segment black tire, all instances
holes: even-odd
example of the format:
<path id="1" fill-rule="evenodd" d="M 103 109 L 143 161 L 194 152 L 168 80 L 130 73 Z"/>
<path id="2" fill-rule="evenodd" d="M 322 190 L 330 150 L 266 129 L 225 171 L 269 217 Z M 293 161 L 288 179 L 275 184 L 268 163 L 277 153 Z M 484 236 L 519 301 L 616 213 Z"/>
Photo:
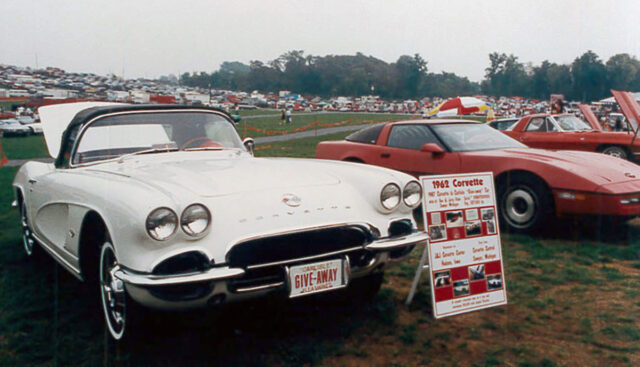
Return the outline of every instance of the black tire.
<path id="1" fill-rule="evenodd" d="M 608 146 L 601 149 L 601 152 L 604 154 L 624 159 L 628 159 L 628 155 L 627 151 L 624 147 L 616 146 Z"/>
<path id="2" fill-rule="evenodd" d="M 507 231 L 525 233 L 529 233 L 542 228 L 544 224 L 553 213 L 553 203 L 551 195 L 545 183 L 540 179 L 534 176 L 526 175 L 516 175 L 509 177 L 498 185 L 498 201 L 501 227 Z"/>
<path id="3" fill-rule="evenodd" d="M 137 327 L 140 323 L 140 318 L 139 305 L 129 297 L 123 282 L 113 277 L 112 272 L 117 263 L 114 247 L 106 235 L 106 239 L 100 248 L 99 255 L 99 265 L 97 271 L 100 302 L 105 322 L 106 329 L 113 340 L 118 341 L 131 340 L 137 333 Z"/>
<path id="4" fill-rule="evenodd" d="M 25 252 L 28 257 L 33 258 L 38 256 L 41 250 L 38 245 L 34 238 L 28 222 L 28 214 L 24 200 L 20 205 L 20 219 L 23 235 L 23 248 Z"/>

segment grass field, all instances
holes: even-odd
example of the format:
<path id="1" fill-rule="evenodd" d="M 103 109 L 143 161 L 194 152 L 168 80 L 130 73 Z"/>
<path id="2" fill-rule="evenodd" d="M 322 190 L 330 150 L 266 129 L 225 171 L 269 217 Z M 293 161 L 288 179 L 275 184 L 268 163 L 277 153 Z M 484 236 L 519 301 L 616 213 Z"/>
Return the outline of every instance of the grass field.
<path id="1" fill-rule="evenodd" d="M 640 220 L 621 227 L 601 228 L 583 223 L 560 222 L 551 230 L 534 237 L 506 234 L 502 236 L 508 299 L 507 306 L 436 320 L 432 317 L 429 290 L 424 279 L 412 306 L 404 306 L 420 251 L 414 251 L 411 258 L 388 272 L 382 289 L 375 301 L 363 305 L 335 296 L 315 297 L 289 302 L 277 298 L 236 305 L 224 309 L 180 314 L 150 313 L 142 336 L 128 345 L 115 345 L 108 340 L 95 294 L 46 257 L 31 262 L 22 252 L 17 210 L 10 208 L 10 185 L 17 168 L 0 168 L 0 366 L 209 366 L 213 365 L 322 366 L 562 366 L 640 366 Z M 317 140 L 343 138 L 344 133 L 259 146 L 258 156 L 314 156 Z M 29 155 L 18 146 L 10 148 L 17 154 Z"/>
<path id="2" fill-rule="evenodd" d="M 280 116 L 275 116 L 251 119 L 243 119 L 237 124 L 237 129 L 241 136 L 258 137 L 268 135 L 262 132 L 251 131 L 250 127 L 245 130 L 245 126 L 257 128 L 262 130 L 266 129 L 275 132 L 291 131 L 310 124 L 316 121 L 326 124 L 344 123 L 346 125 L 357 125 L 381 121 L 393 121 L 413 118 L 413 116 L 406 115 L 392 114 L 364 113 L 302 113 L 292 116 L 291 124 L 281 124 Z"/>
<path id="3" fill-rule="evenodd" d="M 47 149 L 42 135 L 36 135 L 34 136 L 4 138 L 0 138 L 0 143 L 6 155 L 9 159 L 26 159 L 33 158 L 48 157 Z"/>

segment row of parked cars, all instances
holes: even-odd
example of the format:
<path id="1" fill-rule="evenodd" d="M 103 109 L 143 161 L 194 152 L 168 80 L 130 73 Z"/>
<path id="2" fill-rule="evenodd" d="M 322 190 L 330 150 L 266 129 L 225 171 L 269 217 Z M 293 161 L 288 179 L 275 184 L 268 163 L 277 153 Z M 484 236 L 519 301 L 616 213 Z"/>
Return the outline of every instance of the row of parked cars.
<path id="1" fill-rule="evenodd" d="M 28 162 L 20 168 L 13 183 L 14 205 L 19 208 L 26 255 L 47 252 L 71 273 L 99 291 L 106 326 L 114 340 L 124 339 L 135 331 L 141 306 L 169 310 L 219 305 L 274 294 L 292 298 L 330 291 L 345 292 L 351 299 L 372 297 L 379 290 L 386 267 L 402 260 L 428 237 L 412 215 L 421 206 L 423 190 L 416 178 L 420 175 L 491 171 L 495 176 L 500 220 L 508 230 L 534 232 L 555 215 L 584 214 L 629 218 L 640 214 L 640 168 L 631 162 L 602 154 L 586 152 L 557 152 L 532 148 L 484 124 L 460 120 L 424 120 L 383 123 L 368 127 L 340 141 L 320 142 L 315 159 L 253 158 L 253 139 L 240 139 L 231 116 L 223 111 L 205 107 L 166 105 L 130 105 L 82 102 L 40 108 L 46 144 L 54 163 Z"/>
<path id="2" fill-rule="evenodd" d="M 27 116 L 21 116 L 19 117 L 0 120 L 0 136 L 5 137 L 22 136 L 26 136 L 38 134 L 42 134 L 42 128 L 40 123 L 36 121 L 33 117 Z"/>

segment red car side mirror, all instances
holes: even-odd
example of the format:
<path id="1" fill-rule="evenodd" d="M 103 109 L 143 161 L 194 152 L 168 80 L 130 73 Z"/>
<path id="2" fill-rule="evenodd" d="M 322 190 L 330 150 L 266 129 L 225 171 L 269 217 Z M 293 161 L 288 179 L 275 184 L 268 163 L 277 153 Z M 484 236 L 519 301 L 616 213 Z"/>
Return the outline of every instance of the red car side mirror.
<path id="1" fill-rule="evenodd" d="M 428 152 L 432 153 L 433 156 L 439 156 L 444 154 L 445 152 L 444 150 L 439 144 L 435 143 L 427 143 L 423 145 L 422 144 L 420 151 L 423 152 Z"/>

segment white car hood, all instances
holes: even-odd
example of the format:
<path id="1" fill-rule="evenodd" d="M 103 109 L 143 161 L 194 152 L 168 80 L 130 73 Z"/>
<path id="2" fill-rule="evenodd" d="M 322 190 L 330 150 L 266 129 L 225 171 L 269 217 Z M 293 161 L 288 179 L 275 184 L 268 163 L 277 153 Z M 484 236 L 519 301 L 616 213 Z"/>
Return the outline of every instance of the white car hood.
<path id="1" fill-rule="evenodd" d="M 181 190 L 185 189 L 196 195 L 203 197 L 212 197 L 230 195 L 246 192 L 253 192 L 274 189 L 286 189 L 300 187 L 335 185 L 340 183 L 339 179 L 321 166 L 314 165 L 309 162 L 295 159 L 286 160 L 253 158 L 245 154 L 234 152 L 225 152 L 209 152 L 177 152 L 129 158 L 122 163 L 114 162 L 90 168 L 87 170 L 123 175 L 150 185 L 170 196 Z"/>

